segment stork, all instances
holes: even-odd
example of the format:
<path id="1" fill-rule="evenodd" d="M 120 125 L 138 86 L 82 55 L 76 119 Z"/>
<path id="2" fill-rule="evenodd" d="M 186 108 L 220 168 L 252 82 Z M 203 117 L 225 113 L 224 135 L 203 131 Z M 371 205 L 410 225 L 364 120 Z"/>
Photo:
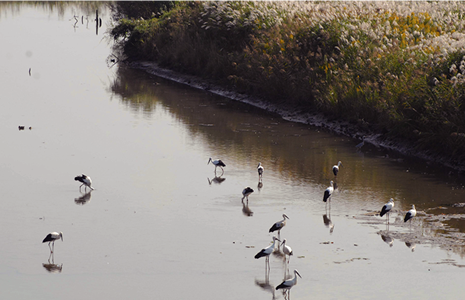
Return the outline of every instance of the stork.
<path id="1" fill-rule="evenodd" d="M 342 166 L 342 162 L 340 161 L 339 160 L 338 164 L 333 166 L 332 169 L 334 176 L 338 176 L 337 175 L 339 171 L 339 167 Z"/>
<path id="2" fill-rule="evenodd" d="M 77 176 L 74 178 L 76 182 L 77 181 L 78 181 L 82 183 L 80 187 L 79 188 L 81 191 L 81 188 L 83 185 L 85 185 L 85 191 L 88 186 L 91 190 L 95 190 L 94 189 L 92 186 L 92 181 L 90 177 L 84 174 L 80 175 L 82 176 Z"/>
<path id="3" fill-rule="evenodd" d="M 258 259 L 262 257 L 266 257 L 265 263 L 269 270 L 269 258 L 270 254 L 274 251 L 276 241 L 280 241 L 278 238 L 274 237 L 273 238 L 273 243 L 269 246 L 263 249 L 255 255 L 255 259 Z"/>
<path id="4" fill-rule="evenodd" d="M 278 238 L 280 238 L 280 231 L 286 224 L 286 219 L 290 219 L 286 216 L 288 215 L 283 214 L 283 220 L 277 222 L 273 224 L 273 225 L 269 230 L 270 233 L 275 231 L 278 230 Z"/>
<path id="5" fill-rule="evenodd" d="M 244 188 L 242 192 L 243 196 L 242 201 L 243 203 L 244 198 L 247 198 L 247 203 L 248 201 L 248 196 L 254 192 L 255 191 L 251 188 L 249 187 L 245 187 L 247 188 Z"/>
<path id="6" fill-rule="evenodd" d="M 211 161 L 214 166 L 215 164 L 215 173 L 216 175 L 216 171 L 217 167 L 220 167 L 222 171 L 223 174 L 224 172 L 223 166 L 224 167 L 226 166 L 220 159 L 212 160 L 212 158 L 209 158 L 209 160 L 207 164 L 208 165 Z"/>
<path id="7" fill-rule="evenodd" d="M 42 242 L 42 243 L 49 242 L 48 245 L 50 249 L 51 253 L 53 253 L 54 248 L 54 244 L 55 240 L 61 239 L 63 242 L 63 233 L 61 232 L 51 232 L 46 236 Z M 50 247 L 50 243 L 52 243 L 52 248 Z M 53 251 L 52 249 L 53 247 Z"/>
<path id="8" fill-rule="evenodd" d="M 262 179 L 262 176 L 264 171 L 264 167 L 260 164 L 262 163 L 260 161 L 257 167 L 257 169 L 259 177 L 259 181 L 263 180 Z"/>
<path id="9" fill-rule="evenodd" d="M 293 251 L 291 247 L 287 245 L 286 246 L 286 241 L 288 240 L 284 239 L 283 240 L 283 241 L 281 245 L 283 246 L 283 253 L 286 255 L 284 256 L 288 255 L 288 264 L 290 260 L 290 256 L 293 255 Z"/>
<path id="10" fill-rule="evenodd" d="M 393 198 L 390 198 L 389 202 L 388 202 L 383 206 L 381 211 L 380 213 L 380 217 L 382 217 L 386 214 L 387 221 L 389 224 L 389 216 L 390 212 L 394 206 L 394 202 Z"/>
<path id="11" fill-rule="evenodd" d="M 332 181 L 330 181 L 330 185 L 324 192 L 324 194 L 323 201 L 326 202 L 329 200 L 331 200 L 330 198 L 334 190 L 334 186 L 333 188 L 334 182 Z"/>
<path id="12" fill-rule="evenodd" d="M 406 214 L 404 218 L 404 222 L 406 222 L 410 220 L 410 224 L 411 223 L 411 219 L 412 219 L 416 216 L 416 212 L 415 205 L 412 205 L 412 209 L 409 210 Z"/>
<path id="13" fill-rule="evenodd" d="M 280 289 L 287 290 L 288 294 L 288 297 L 290 297 L 290 290 L 293 286 L 297 284 L 297 275 L 301 278 L 302 278 L 298 271 L 296 270 L 294 270 L 294 278 L 283 281 L 281 284 L 276 287 L 276 290 Z"/>

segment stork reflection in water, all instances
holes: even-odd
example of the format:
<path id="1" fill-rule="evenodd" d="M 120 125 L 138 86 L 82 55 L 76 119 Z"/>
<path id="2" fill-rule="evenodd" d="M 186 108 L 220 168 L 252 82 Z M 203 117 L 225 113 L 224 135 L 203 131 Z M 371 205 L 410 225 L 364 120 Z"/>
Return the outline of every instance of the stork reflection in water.
<path id="1" fill-rule="evenodd" d="M 326 214 L 323 215 L 323 219 L 324 225 L 330 229 L 330 234 L 332 234 L 334 229 L 334 225 L 331 219 L 331 210 L 329 206 L 329 209 L 326 209 Z"/>
<path id="2" fill-rule="evenodd" d="M 257 188 L 260 193 L 262 186 L 263 188 L 263 182 L 261 181 L 259 181 L 257 185 Z"/>
<path id="3" fill-rule="evenodd" d="M 394 239 L 390 236 L 388 232 L 384 232 L 386 233 L 381 233 L 381 237 L 383 241 L 391 247 L 393 246 Z"/>
<path id="4" fill-rule="evenodd" d="M 226 178 L 224 178 L 220 176 L 218 177 L 219 176 L 215 176 L 211 181 L 207 176 L 207 179 L 209 183 L 210 186 L 213 183 L 217 184 L 221 184 Z"/>
<path id="5" fill-rule="evenodd" d="M 405 244 L 409 249 L 411 249 L 412 252 L 414 252 L 416 245 L 416 243 L 410 241 L 406 241 Z"/>
<path id="6" fill-rule="evenodd" d="M 42 264 L 43 266 L 48 272 L 53 273 L 61 273 L 62 271 L 63 264 L 55 264 L 54 261 L 54 253 L 52 252 L 51 251 L 48 259 L 48 263 L 44 263 Z"/>
<path id="7" fill-rule="evenodd" d="M 246 202 L 242 201 L 243 206 L 242 211 L 245 216 L 249 216 L 249 217 L 253 216 L 253 211 L 251 211 L 250 207 L 249 209 L 248 201 Z"/>
<path id="8" fill-rule="evenodd" d="M 78 205 L 83 205 L 87 203 L 91 200 L 91 194 L 92 190 L 90 190 L 83 195 L 79 197 L 74 199 L 75 203 Z"/>
<path id="9" fill-rule="evenodd" d="M 270 284 L 269 277 L 269 273 L 266 269 L 265 272 L 265 280 L 263 281 L 261 281 L 257 279 L 255 279 L 255 284 L 264 290 L 269 292 L 272 293 L 272 298 L 273 300 L 276 299 L 275 294 L 275 290 L 274 286 Z"/>

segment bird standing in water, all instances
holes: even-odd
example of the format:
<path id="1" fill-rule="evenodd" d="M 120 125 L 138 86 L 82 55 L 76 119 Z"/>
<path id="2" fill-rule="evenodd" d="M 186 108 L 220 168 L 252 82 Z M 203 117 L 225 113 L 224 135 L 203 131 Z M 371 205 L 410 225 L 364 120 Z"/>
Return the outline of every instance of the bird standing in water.
<path id="1" fill-rule="evenodd" d="M 293 255 L 293 251 L 291 247 L 287 245 L 286 246 L 286 241 L 288 240 L 284 239 L 283 240 L 283 241 L 281 245 L 283 246 L 283 252 L 286 256 L 287 254 L 289 259 L 288 262 L 288 264 L 290 260 L 290 256 Z"/>
<path id="2" fill-rule="evenodd" d="M 61 239 L 63 242 L 63 233 L 61 232 L 51 232 L 46 236 L 42 242 L 42 243 L 49 242 L 48 245 L 50 249 L 51 253 L 53 253 L 54 248 L 54 244 L 55 240 Z M 50 247 L 50 243 L 52 243 L 52 248 Z"/>
<path id="3" fill-rule="evenodd" d="M 220 167 L 222 171 L 223 174 L 224 172 L 224 171 L 223 167 L 227 166 L 222 162 L 223 161 L 219 159 L 215 160 L 212 160 L 212 158 L 209 158 L 209 160 L 207 164 L 208 165 L 211 161 L 214 166 L 215 164 L 215 173 L 216 175 L 216 171 L 217 167 Z"/>
<path id="4" fill-rule="evenodd" d="M 80 187 L 80 191 L 83 184 L 85 186 L 85 190 L 88 186 L 91 190 L 95 190 L 94 189 L 92 186 L 92 181 L 90 177 L 84 174 L 80 175 L 82 176 L 76 176 L 75 179 L 74 177 L 75 181 L 78 181 L 82 183 Z"/>
<path id="5" fill-rule="evenodd" d="M 331 200 L 330 198 L 334 190 L 333 186 L 334 184 L 334 182 L 332 181 L 330 181 L 330 185 L 324 192 L 324 194 L 323 201 L 326 202 L 329 200 Z"/>
<path id="6" fill-rule="evenodd" d="M 406 222 L 410 220 L 410 224 L 411 223 L 411 219 L 412 219 L 416 216 L 416 212 L 415 205 L 412 205 L 412 209 L 409 210 L 406 214 L 404 218 L 404 222 Z"/>
<path id="7" fill-rule="evenodd" d="M 294 277 L 291 279 L 286 280 L 276 287 L 276 290 L 281 289 L 287 290 L 288 292 L 288 298 L 290 295 L 290 290 L 293 286 L 297 284 L 297 275 L 301 278 L 302 278 L 298 271 L 296 270 L 294 270 Z"/>
<path id="8" fill-rule="evenodd" d="M 252 188 L 248 187 L 246 187 L 242 192 L 243 196 L 242 200 L 243 202 L 244 198 L 247 198 L 247 203 L 248 201 L 248 196 L 254 192 L 254 190 Z"/>
<path id="9" fill-rule="evenodd" d="M 390 212 L 394 206 L 394 202 L 393 198 L 391 198 L 388 203 L 387 203 L 383 206 L 381 211 L 380 213 L 380 217 L 383 217 L 386 213 L 387 220 L 389 223 L 389 216 Z"/>
<path id="10" fill-rule="evenodd" d="M 280 241 L 278 238 L 274 237 L 273 236 L 273 241 L 272 245 L 262 249 L 261 251 L 256 254 L 254 258 L 257 259 L 261 258 L 262 257 L 266 257 L 266 259 L 265 263 L 267 268 L 270 269 L 269 262 L 269 258 L 270 254 L 274 251 L 276 241 Z"/>
<path id="11" fill-rule="evenodd" d="M 259 181 L 263 180 L 262 179 L 262 176 L 264 171 L 264 167 L 260 164 L 262 163 L 260 161 L 257 167 L 257 169 L 259 177 Z"/>
<path id="12" fill-rule="evenodd" d="M 278 238 L 280 238 L 280 231 L 286 224 L 286 219 L 290 219 L 286 216 L 288 215 L 283 214 L 283 220 L 277 222 L 273 224 L 273 225 L 269 230 L 270 233 L 275 231 L 278 230 Z"/>
<path id="13" fill-rule="evenodd" d="M 338 164 L 333 166 L 332 169 L 334 176 L 338 176 L 337 175 L 339 171 L 339 167 L 342 166 L 342 162 L 340 161 L 339 160 Z"/>

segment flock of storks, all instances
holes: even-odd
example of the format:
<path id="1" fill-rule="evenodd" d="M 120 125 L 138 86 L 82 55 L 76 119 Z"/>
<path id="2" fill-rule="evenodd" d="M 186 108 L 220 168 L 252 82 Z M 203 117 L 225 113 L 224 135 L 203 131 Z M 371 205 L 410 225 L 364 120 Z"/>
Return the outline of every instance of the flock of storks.
<path id="1" fill-rule="evenodd" d="M 286 219 L 289 219 L 287 215 L 283 214 L 283 219 L 273 224 L 269 231 L 271 233 L 277 231 L 278 233 L 278 237 L 273 236 L 273 243 L 260 251 L 255 255 L 255 259 L 258 259 L 262 257 L 266 257 L 266 265 L 268 270 L 270 269 L 269 262 L 270 255 L 274 252 L 276 241 L 281 242 L 280 237 L 280 231 L 286 224 Z M 51 232 L 43 239 L 42 243 L 47 243 L 52 254 L 54 250 L 54 242 L 59 239 L 63 240 L 63 232 Z M 284 281 L 276 287 L 276 290 L 282 289 L 286 292 L 290 293 L 290 289 L 297 283 L 297 276 L 301 277 L 298 271 L 294 269 L 294 277 Z M 74 180 L 82 183 L 79 188 L 81 190 L 82 186 L 93 190 L 91 177 L 84 174 L 75 177 Z M 386 216 L 388 223 L 389 221 L 389 214 L 394 206 L 394 201 L 392 197 L 382 208 L 380 212 L 380 217 Z M 330 180 L 330 186 L 324 191 L 323 198 L 323 202 L 331 201 L 331 197 L 334 191 L 334 182 Z M 292 248 L 288 245 L 286 245 L 286 239 L 283 239 L 281 246 L 283 246 L 283 254 L 289 258 L 288 263 L 293 253 Z M 218 167 L 220 167 L 222 171 L 222 175 L 225 173 L 223 167 L 227 166 L 220 159 L 214 160 L 210 158 L 207 165 L 211 162 L 215 167 L 215 174 Z M 416 212 L 415 205 L 412 205 L 412 209 L 407 212 L 404 218 L 404 223 L 416 216 Z M 246 187 L 242 192 L 243 196 L 242 201 L 246 199 L 248 203 L 248 196 L 255 191 L 249 187 Z M 331 168 L 335 177 L 337 175 L 342 164 L 341 160 Z M 257 167 L 260 183 L 264 172 L 264 167 L 259 163 Z"/>
<path id="2" fill-rule="evenodd" d="M 281 242 L 280 237 L 280 231 L 286 224 L 286 219 L 289 219 L 287 215 L 283 214 L 283 219 L 273 224 L 269 231 L 270 233 L 277 231 L 278 233 L 278 237 L 273 236 L 272 244 L 258 252 L 255 256 L 255 260 L 265 256 L 266 262 L 265 260 L 267 271 L 270 269 L 269 260 L 270 255 L 275 251 L 276 241 Z M 282 289 L 290 295 L 290 290 L 297 282 L 297 276 L 302 278 L 298 271 L 299 270 L 294 270 L 294 277 L 289 279 L 285 280 L 275 288 L 277 290 Z M 389 214 L 394 206 L 394 200 L 392 197 L 382 208 L 379 214 L 382 218 L 385 214 L 389 224 Z M 323 194 L 323 202 L 327 203 L 331 201 L 331 197 L 336 187 L 332 179 L 330 182 L 330 186 L 326 188 Z M 288 245 L 286 245 L 286 239 L 283 240 L 280 246 L 283 246 L 283 252 L 285 257 L 288 257 L 287 263 L 289 263 L 290 257 L 293 253 L 292 248 Z M 222 176 L 224 172 L 225 163 L 220 159 L 213 160 L 211 157 L 207 164 L 212 163 L 215 167 L 215 174 L 218 167 L 222 170 Z M 415 205 L 412 205 L 412 209 L 407 212 L 404 218 L 404 223 L 416 216 L 416 212 Z M 242 192 L 243 197 L 242 202 L 246 199 L 248 204 L 248 196 L 255 191 L 249 187 L 245 187 Z M 337 176 L 341 166 L 343 166 L 341 160 L 337 164 L 332 167 L 332 171 L 335 177 Z M 259 178 L 259 182 L 261 182 L 264 170 L 264 167 L 259 163 L 257 167 Z"/>

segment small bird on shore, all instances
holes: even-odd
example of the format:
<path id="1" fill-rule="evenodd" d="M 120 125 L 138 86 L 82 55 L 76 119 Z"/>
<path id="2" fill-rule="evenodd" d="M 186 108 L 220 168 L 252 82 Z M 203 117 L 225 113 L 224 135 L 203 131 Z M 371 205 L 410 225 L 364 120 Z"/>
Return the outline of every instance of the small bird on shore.
<path id="1" fill-rule="evenodd" d="M 50 249 L 51 253 L 53 253 L 54 248 L 54 244 L 55 240 L 61 239 L 63 242 L 63 233 L 61 232 L 51 232 L 46 236 L 42 242 L 42 243 L 49 242 L 48 245 Z M 50 243 L 52 243 L 52 247 L 50 247 Z"/>
<path id="2" fill-rule="evenodd" d="M 258 174 L 259 176 L 259 180 L 263 179 L 262 178 L 263 172 L 264 172 L 264 168 L 261 164 L 261 163 L 260 161 L 257 167 Z"/>
<path id="3" fill-rule="evenodd" d="M 248 187 L 246 187 L 242 192 L 243 196 L 242 200 L 243 202 L 244 198 L 247 198 L 247 203 L 248 201 L 248 196 L 254 192 L 254 190 L 252 188 Z"/>
<path id="4" fill-rule="evenodd" d="M 280 231 L 286 224 L 286 219 L 289 219 L 287 215 L 283 214 L 283 220 L 277 222 L 273 224 L 273 225 L 269 230 L 270 233 L 276 231 L 277 229 L 278 233 L 278 238 L 280 238 Z"/>
<path id="5" fill-rule="evenodd" d="M 416 216 L 416 212 L 415 205 L 412 205 L 412 209 L 409 210 L 406 214 L 404 218 L 404 222 L 406 222 L 412 219 Z"/>
<path id="6" fill-rule="evenodd" d="M 334 176 L 338 176 L 337 175 L 339 171 L 339 167 L 342 166 L 342 162 L 340 161 L 339 160 L 338 164 L 333 166 L 332 169 Z"/>
<path id="7" fill-rule="evenodd" d="M 290 295 L 290 290 L 293 286 L 297 284 L 297 275 L 301 278 L 302 278 L 298 271 L 296 270 L 294 270 L 294 278 L 283 281 L 281 284 L 276 287 L 276 290 L 281 289 L 287 290 L 288 292 L 288 298 Z"/>
<path id="8" fill-rule="evenodd" d="M 207 164 L 208 165 L 211 161 L 214 166 L 215 164 L 215 174 L 216 172 L 217 166 L 218 168 L 219 166 L 224 174 L 224 170 L 223 167 L 227 166 L 219 159 L 213 160 L 211 159 L 213 158 L 209 158 L 209 160 Z"/>
<path id="9" fill-rule="evenodd" d="M 331 200 L 330 198 L 334 190 L 334 186 L 333 188 L 334 182 L 332 181 L 330 181 L 330 185 L 324 192 L 323 202 L 328 202 L 326 201 Z"/>
<path id="10" fill-rule="evenodd" d="M 77 176 L 74 178 L 76 182 L 77 181 L 78 181 L 82 183 L 80 187 L 79 188 L 81 191 L 81 188 L 84 184 L 85 188 L 85 190 L 88 186 L 91 190 L 95 190 L 94 189 L 92 186 L 92 181 L 90 177 L 84 174 L 80 175 L 82 176 Z"/>

